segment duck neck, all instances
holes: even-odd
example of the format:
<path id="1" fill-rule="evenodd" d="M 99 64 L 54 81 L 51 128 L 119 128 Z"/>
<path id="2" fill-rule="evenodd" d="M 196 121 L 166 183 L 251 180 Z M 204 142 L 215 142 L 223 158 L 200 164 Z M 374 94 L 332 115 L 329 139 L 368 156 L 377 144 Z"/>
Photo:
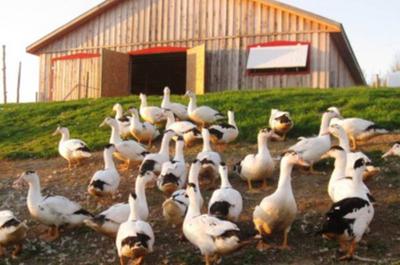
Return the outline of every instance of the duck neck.
<path id="1" fill-rule="evenodd" d="M 110 143 L 113 144 L 117 144 L 121 142 L 122 142 L 122 140 L 119 134 L 119 130 L 118 126 L 111 125 L 111 130 Z"/>
<path id="2" fill-rule="evenodd" d="M 349 141 L 347 134 L 343 131 L 340 131 L 338 137 L 339 141 L 339 145 L 344 149 L 346 153 L 349 153 L 350 152 L 350 148 Z"/>
<path id="3" fill-rule="evenodd" d="M 128 219 L 132 221 L 134 221 L 138 219 L 137 212 L 136 212 L 137 210 L 136 209 L 137 199 L 133 200 L 135 199 L 130 199 L 129 205 L 130 207 L 130 212 L 129 217 Z"/>
<path id="4" fill-rule="evenodd" d="M 185 219 L 188 218 L 192 218 L 201 215 L 198 199 L 197 201 L 197 194 L 194 194 L 194 196 L 190 196 L 189 198 L 189 202 L 188 211 L 187 211 Z M 197 184 L 196 187 L 198 187 Z"/>
<path id="5" fill-rule="evenodd" d="M 113 152 L 111 150 L 107 149 L 105 149 L 103 153 L 104 161 L 105 165 L 105 169 L 115 169 L 115 165 L 112 157 Z"/>
<path id="6" fill-rule="evenodd" d="M 165 107 L 170 104 L 170 95 L 168 93 L 164 93 L 164 94 L 161 105 Z"/>
<path id="7" fill-rule="evenodd" d="M 167 130 L 174 122 L 175 124 L 175 118 L 173 114 L 172 113 L 168 113 L 167 116 L 166 126 Z"/>
<path id="8" fill-rule="evenodd" d="M 195 96 L 190 96 L 189 101 L 188 108 L 188 112 L 190 112 L 194 111 L 197 107 L 197 101 Z"/>
<path id="9" fill-rule="evenodd" d="M 169 155 L 169 145 L 171 138 L 171 136 L 169 135 L 164 135 L 164 138 L 163 136 L 162 141 L 159 153 L 160 154 L 167 156 Z"/>
<path id="10" fill-rule="evenodd" d="M 197 186 L 195 187 L 199 187 L 199 180 L 198 178 L 200 170 L 200 167 L 195 167 L 192 165 L 189 172 L 188 181 L 189 183 L 193 183 Z"/>
<path id="11" fill-rule="evenodd" d="M 147 98 L 144 96 L 141 97 L 141 101 L 140 108 L 148 107 L 147 106 Z"/>
<path id="12" fill-rule="evenodd" d="M 231 183 L 230 185 L 229 179 L 227 174 L 222 174 L 220 175 L 221 179 L 221 188 L 232 188 Z"/>
<path id="13" fill-rule="evenodd" d="M 29 187 L 27 199 L 27 204 L 29 209 L 31 209 L 35 207 L 42 199 L 40 181 L 37 179 L 28 183 Z"/>
<path id="14" fill-rule="evenodd" d="M 322 117 L 321 123 L 320 127 L 319 136 L 322 136 L 328 134 L 328 129 L 330 121 L 330 117 L 327 115 L 325 113 Z"/>
<path id="15" fill-rule="evenodd" d="M 333 179 L 331 180 L 335 180 L 341 177 L 345 177 L 346 165 L 347 161 L 347 157 L 345 153 L 343 152 L 335 158 L 334 169 L 331 176 L 333 176 Z"/>
<path id="16" fill-rule="evenodd" d="M 122 107 L 119 106 L 118 108 L 117 106 L 115 118 L 117 120 L 123 117 L 123 112 Z"/>
<path id="17" fill-rule="evenodd" d="M 61 133 L 61 138 L 60 142 L 62 142 L 66 141 L 70 139 L 70 136 L 68 131 L 64 131 L 62 132 Z"/>
<path id="18" fill-rule="evenodd" d="M 283 158 L 281 162 L 280 170 L 280 174 L 278 184 L 278 189 L 292 190 L 291 185 L 291 175 L 293 167 L 293 164 L 287 162 L 285 158 Z"/>
<path id="19" fill-rule="evenodd" d="M 268 139 L 266 137 L 260 136 L 258 139 L 258 154 L 261 155 L 265 155 L 269 156 L 270 154 L 268 148 Z"/>
<path id="20" fill-rule="evenodd" d="M 145 189 L 146 184 L 143 179 L 143 178 L 138 176 L 136 179 L 135 184 L 135 191 L 137 196 L 136 203 L 143 205 L 147 208 L 148 207 L 146 198 Z"/>
<path id="21" fill-rule="evenodd" d="M 364 169 L 357 168 L 359 169 L 354 170 L 353 175 L 353 182 L 358 188 L 363 182 L 363 175 Z"/>
<path id="22" fill-rule="evenodd" d="M 207 152 L 212 151 L 212 150 L 210 142 L 210 137 L 208 133 L 204 135 L 203 138 L 203 146 L 202 150 L 203 152 Z"/>
<path id="23" fill-rule="evenodd" d="M 229 115 L 228 118 L 228 124 L 233 125 L 231 126 L 237 127 L 236 124 L 235 120 L 233 116 Z"/>
<path id="24" fill-rule="evenodd" d="M 180 141 L 179 140 L 176 144 L 175 149 L 175 153 L 174 160 L 184 162 L 184 156 L 183 149 L 184 143 Z"/>
<path id="25" fill-rule="evenodd" d="M 132 118 L 131 125 L 132 123 L 132 128 L 136 129 L 140 127 L 141 125 L 139 118 L 137 115 L 133 115 Z"/>

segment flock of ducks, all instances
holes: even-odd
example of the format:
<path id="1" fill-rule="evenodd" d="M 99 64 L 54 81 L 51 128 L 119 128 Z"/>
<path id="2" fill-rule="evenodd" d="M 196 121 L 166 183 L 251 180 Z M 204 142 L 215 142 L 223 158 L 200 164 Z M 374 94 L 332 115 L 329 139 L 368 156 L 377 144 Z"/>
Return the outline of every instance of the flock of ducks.
<path id="1" fill-rule="evenodd" d="M 124 170 L 130 169 L 132 163 L 139 167 L 139 173 L 136 178 L 134 192 L 130 193 L 128 203 L 117 203 L 95 216 L 76 203 L 63 196 L 45 196 L 41 195 L 40 176 L 34 171 L 25 171 L 13 184 L 16 188 L 28 184 L 27 206 L 31 217 L 38 222 L 48 226 L 48 231 L 40 238 L 51 241 L 60 237 L 60 227 L 67 226 L 74 227 L 84 224 L 98 232 L 114 238 L 121 264 L 127 264 L 128 258 L 141 265 L 145 256 L 154 250 L 155 235 L 148 221 L 149 209 L 146 197 L 146 189 L 156 186 L 166 197 L 161 207 L 166 221 L 174 227 L 181 227 L 182 235 L 201 251 L 207 265 L 217 263 L 222 256 L 233 252 L 249 243 L 252 238 L 244 238 L 237 224 L 243 209 L 243 199 L 241 193 L 230 184 L 227 165 L 223 162 L 219 153 L 213 150 L 211 143 L 224 146 L 234 141 L 239 133 L 233 110 L 227 113 L 228 123 L 215 123 L 225 116 L 218 111 L 206 106 L 198 106 L 195 94 L 188 90 L 189 106 L 171 102 L 169 88 L 165 88 L 161 107 L 149 106 L 145 94 L 140 95 L 140 109 L 130 108 L 126 117 L 120 104 L 114 104 L 115 118 L 106 117 L 100 126 L 107 126 L 111 128 L 109 143 L 104 149 L 104 169 L 98 170 L 91 179 L 87 189 L 89 194 L 99 199 L 110 198 L 118 191 L 121 177 L 114 161 L 114 157 L 126 164 Z M 380 171 L 364 153 L 355 151 L 357 141 L 387 132 L 369 121 L 357 118 L 343 118 L 338 108 L 332 107 L 323 113 L 319 134 L 314 137 L 301 137 L 296 144 L 288 148 L 281 158 L 278 184 L 275 191 L 261 200 L 254 210 L 252 218 L 257 235 L 257 249 L 261 251 L 275 246 L 268 242 L 272 234 L 283 233 L 283 241 L 279 248 L 288 249 L 288 235 L 297 214 L 297 206 L 291 183 L 292 172 L 295 165 L 313 170 L 313 164 L 326 157 L 335 158 L 335 165 L 328 184 L 328 194 L 332 201 L 332 206 L 325 216 L 320 234 L 329 239 L 336 239 L 340 244 L 340 250 L 345 253 L 340 259 L 354 258 L 356 245 L 367 231 L 374 215 L 374 200 L 364 180 Z M 261 190 L 266 187 L 266 180 L 272 177 L 276 164 L 268 148 L 269 140 L 284 141 L 288 132 L 293 128 L 294 124 L 289 112 L 272 109 L 269 123 L 270 128 L 260 130 L 257 137 L 258 153 L 247 155 L 233 167 L 233 171 L 248 184 L 249 194 L 261 191 L 253 187 L 255 181 L 262 182 Z M 0 256 L 5 254 L 5 246 L 14 245 L 13 258 L 20 253 L 28 227 L 8 210 L 0 211 Z M 61 135 L 58 149 L 61 156 L 67 160 L 70 168 L 91 156 L 88 146 L 82 140 L 70 139 L 68 128 L 58 127 L 55 133 Z M 188 168 L 183 149 L 190 147 L 199 139 L 203 141 L 203 148 Z M 149 152 L 152 142 L 159 137 L 161 125 L 165 125 L 159 152 Z M 203 188 L 215 189 L 206 208 L 201 192 Z M 394 155 L 400 156 L 400 144 L 395 144 L 383 157 Z M 175 141 L 175 155 L 170 159 L 169 146 L 171 141 Z M 339 139 L 339 145 L 332 146 L 331 135 Z"/>

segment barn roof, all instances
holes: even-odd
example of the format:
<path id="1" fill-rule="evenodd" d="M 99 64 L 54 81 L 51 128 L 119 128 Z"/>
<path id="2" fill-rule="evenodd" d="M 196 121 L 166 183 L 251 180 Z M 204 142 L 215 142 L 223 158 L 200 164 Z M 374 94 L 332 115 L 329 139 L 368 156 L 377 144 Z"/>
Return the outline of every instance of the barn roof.
<path id="1" fill-rule="evenodd" d="M 357 84 L 363 85 L 366 84 L 365 78 L 359 65 L 346 33 L 342 24 L 336 21 L 330 19 L 302 9 L 283 3 L 273 0 L 253 0 L 293 13 L 298 14 L 306 18 L 327 26 L 332 32 L 333 40 L 338 46 L 338 47 L 350 69 Z M 93 18 L 98 16 L 112 8 L 118 4 L 127 0 L 105 0 L 105 1 L 96 6 L 79 16 L 41 38 L 27 47 L 26 52 L 33 54 L 40 54 L 40 50 L 49 44 L 79 27 Z"/>

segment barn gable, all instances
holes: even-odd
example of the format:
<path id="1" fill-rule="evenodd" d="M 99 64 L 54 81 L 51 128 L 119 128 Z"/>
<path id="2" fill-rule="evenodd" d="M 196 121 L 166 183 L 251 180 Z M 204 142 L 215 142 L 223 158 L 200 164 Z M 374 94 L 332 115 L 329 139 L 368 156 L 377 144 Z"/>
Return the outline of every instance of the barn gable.
<path id="1" fill-rule="evenodd" d="M 206 50 L 206 86 L 209 91 L 215 91 L 227 89 L 236 89 L 276 87 L 323 87 L 359 84 L 365 84 L 364 78 L 341 24 L 331 20 L 294 7 L 271 0 L 115 0 L 104 2 L 34 43 L 27 48 L 28 52 L 41 56 L 41 88 L 48 88 L 55 85 L 49 83 L 48 65 L 56 57 L 77 53 L 100 54 L 103 48 L 123 53 L 163 46 L 190 48 L 204 43 Z M 294 75 L 249 76 L 245 69 L 249 45 L 281 40 L 309 42 L 311 46 L 312 67 L 309 74 Z M 101 78 L 91 76 L 90 86 L 102 86 Z M 338 77 L 330 80 L 330 73 Z M 331 65 L 336 61 L 337 65 Z"/>

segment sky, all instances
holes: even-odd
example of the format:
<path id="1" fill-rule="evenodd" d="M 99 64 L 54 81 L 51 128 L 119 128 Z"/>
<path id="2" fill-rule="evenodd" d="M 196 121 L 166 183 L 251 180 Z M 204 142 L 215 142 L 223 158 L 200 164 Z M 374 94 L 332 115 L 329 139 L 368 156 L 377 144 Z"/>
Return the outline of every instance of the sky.
<path id="1" fill-rule="evenodd" d="M 25 52 L 26 47 L 40 38 L 101 2 L 103 0 L 35 0 L 15 0 L 11 1 L 4 1 L 0 10 L 0 45 L 6 44 L 7 53 L 6 57 L 7 69 L 7 78 L 8 102 L 16 102 L 16 91 L 18 62 L 22 61 L 21 96 L 21 102 L 34 101 L 39 84 L 39 62 L 38 58 Z M 400 54 L 400 36 L 399 32 L 400 18 L 398 14 L 400 7 L 400 0 L 280 0 L 281 1 L 332 19 L 341 22 L 344 26 L 359 62 L 369 83 L 372 75 L 377 73 L 383 75 L 387 73 L 394 62 L 396 54 Z M 0 102 L 3 102 L 2 72 L 0 74 Z"/>

